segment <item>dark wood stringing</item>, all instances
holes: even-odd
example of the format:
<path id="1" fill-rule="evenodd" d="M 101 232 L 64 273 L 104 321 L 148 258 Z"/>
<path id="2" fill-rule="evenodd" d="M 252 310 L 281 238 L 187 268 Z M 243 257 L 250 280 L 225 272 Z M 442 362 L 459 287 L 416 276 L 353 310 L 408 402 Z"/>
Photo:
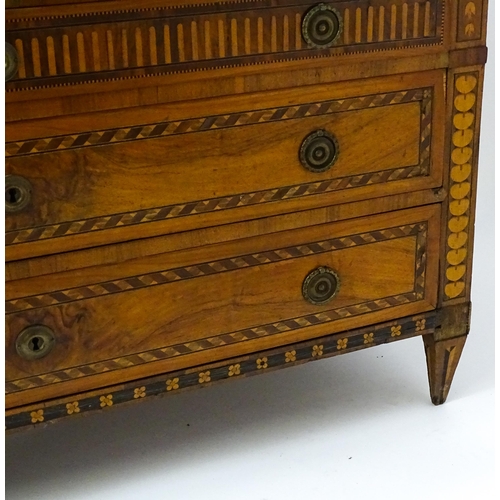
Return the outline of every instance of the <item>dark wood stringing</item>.
<path id="1" fill-rule="evenodd" d="M 10 430 L 56 420 L 68 416 L 82 414 L 149 397 L 179 392 L 186 389 L 205 386 L 225 380 L 249 376 L 349 352 L 411 337 L 432 333 L 436 325 L 436 311 L 361 329 L 341 333 L 258 353 L 251 356 L 239 357 L 221 363 L 211 364 L 187 370 L 168 373 L 160 376 L 141 380 L 118 387 L 108 388 L 90 396 L 83 394 L 62 400 L 44 403 L 38 406 L 13 410 L 6 417 L 6 430 Z"/>

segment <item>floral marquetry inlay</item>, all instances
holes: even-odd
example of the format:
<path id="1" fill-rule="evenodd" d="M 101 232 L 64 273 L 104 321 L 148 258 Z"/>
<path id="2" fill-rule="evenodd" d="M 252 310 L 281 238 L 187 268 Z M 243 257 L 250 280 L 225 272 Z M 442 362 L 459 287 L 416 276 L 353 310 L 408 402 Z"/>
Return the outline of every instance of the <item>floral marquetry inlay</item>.
<path id="1" fill-rule="evenodd" d="M 78 400 L 77 402 L 69 403 L 66 404 L 66 407 L 68 415 L 81 412 L 80 411 L 79 404 Z"/>
<path id="2" fill-rule="evenodd" d="M 166 383 L 166 387 L 167 391 L 171 391 L 179 389 L 179 378 L 176 377 L 172 379 L 168 379 Z"/>
<path id="3" fill-rule="evenodd" d="M 299 364 L 310 361 L 348 353 L 350 349 L 362 349 L 418 335 L 427 335 L 433 333 L 436 325 L 436 312 L 432 311 L 415 317 L 409 317 L 400 319 L 397 326 L 392 322 L 343 333 L 335 334 L 319 339 L 308 341 L 270 351 L 266 351 L 245 357 L 206 366 L 201 372 L 197 369 L 174 372 L 165 377 L 161 376 L 143 380 L 140 387 L 133 383 L 104 390 L 99 394 L 92 393 L 79 395 L 76 401 L 73 397 L 51 402 L 43 409 L 38 410 L 18 408 L 6 416 L 6 430 L 47 422 L 71 415 L 103 409 L 128 402 L 170 393 L 173 391 L 199 387 L 208 382 L 215 383 L 219 381 L 249 376 L 254 374 L 267 372 L 266 368 L 277 368 Z M 417 331 L 416 322 L 424 329 Z M 398 332 L 397 336 L 392 335 L 394 331 Z"/>
<path id="4" fill-rule="evenodd" d="M 100 405 L 103 409 L 104 408 L 108 406 L 112 406 L 113 404 L 113 395 L 109 395 L 105 396 L 101 396 L 100 399 Z"/>
<path id="5" fill-rule="evenodd" d="M 401 335 L 401 327 L 402 326 L 399 325 L 391 327 L 391 337 L 397 337 Z"/>
<path id="6" fill-rule="evenodd" d="M 146 396 L 146 388 L 147 387 L 144 386 L 134 389 L 134 399 L 137 399 L 142 398 Z"/>
<path id="7" fill-rule="evenodd" d="M 446 258 L 447 262 L 444 291 L 445 299 L 455 299 L 465 294 L 470 221 L 470 213 L 473 165 L 474 159 L 474 142 L 475 122 L 478 80 L 478 73 L 456 75 L 455 80 L 454 108 L 450 173 L 448 226 L 447 241 L 448 250 Z"/>
<path id="8" fill-rule="evenodd" d="M 239 364 L 233 364 L 235 365 L 230 365 L 228 371 L 228 376 L 232 376 L 239 375 L 241 372 L 241 365 Z"/>
<path id="9" fill-rule="evenodd" d="M 319 357 L 323 355 L 323 351 L 324 347 L 323 345 L 314 345 L 312 349 L 312 356 L 315 357 Z"/>
<path id="10" fill-rule="evenodd" d="M 364 337 L 364 344 L 369 344 L 373 342 L 374 340 L 374 334 L 375 333 L 372 332 L 364 334 L 363 339 Z"/>
<path id="11" fill-rule="evenodd" d="M 44 414 L 43 410 L 39 409 L 41 410 L 37 410 L 30 413 L 32 423 L 39 423 L 44 421 Z"/>
<path id="12" fill-rule="evenodd" d="M 337 342 L 337 349 L 340 350 L 345 349 L 347 348 L 348 340 L 347 338 L 342 338 L 344 339 L 339 339 Z"/>
<path id="13" fill-rule="evenodd" d="M 199 378 L 198 380 L 200 384 L 203 383 L 207 383 L 211 381 L 210 371 L 207 371 L 199 373 Z"/>

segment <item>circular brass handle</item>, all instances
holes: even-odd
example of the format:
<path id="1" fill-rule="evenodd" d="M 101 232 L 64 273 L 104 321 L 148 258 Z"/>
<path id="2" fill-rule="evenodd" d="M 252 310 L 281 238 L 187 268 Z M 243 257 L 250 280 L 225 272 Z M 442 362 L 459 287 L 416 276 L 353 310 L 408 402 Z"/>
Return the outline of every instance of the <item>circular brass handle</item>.
<path id="1" fill-rule="evenodd" d="M 324 305 L 333 299 L 338 292 L 340 287 L 340 279 L 337 273 L 329 267 L 319 267 L 307 274 L 302 286 L 302 292 L 304 299 L 315 305 Z"/>
<path id="2" fill-rule="evenodd" d="M 335 44 L 338 40 L 342 31 L 343 25 L 339 12 L 335 8 L 323 3 L 321 3 L 308 10 L 302 20 L 302 34 L 309 47 L 318 48 L 328 48 Z"/>
<path id="3" fill-rule="evenodd" d="M 23 210 L 29 203 L 31 199 L 31 194 L 32 188 L 30 183 L 25 178 L 14 175 L 7 175 L 5 179 L 5 207 L 7 213 L 14 213 Z"/>
<path id="4" fill-rule="evenodd" d="M 299 158 L 302 164 L 306 169 L 316 173 L 324 172 L 331 168 L 337 160 L 339 152 L 339 144 L 335 137 L 324 130 L 318 130 L 308 135 L 302 142 L 299 153 Z"/>
<path id="5" fill-rule="evenodd" d="M 16 340 L 16 348 L 18 355 L 27 360 L 39 359 L 45 357 L 52 349 L 55 343 L 55 337 L 53 331 L 49 328 L 43 325 L 34 325 L 26 328 L 19 334 Z"/>
<path id="6" fill-rule="evenodd" d="M 10 44 L 6 42 L 5 51 L 5 77 L 6 81 L 10 80 L 17 74 L 18 68 L 18 58 L 16 49 Z"/>

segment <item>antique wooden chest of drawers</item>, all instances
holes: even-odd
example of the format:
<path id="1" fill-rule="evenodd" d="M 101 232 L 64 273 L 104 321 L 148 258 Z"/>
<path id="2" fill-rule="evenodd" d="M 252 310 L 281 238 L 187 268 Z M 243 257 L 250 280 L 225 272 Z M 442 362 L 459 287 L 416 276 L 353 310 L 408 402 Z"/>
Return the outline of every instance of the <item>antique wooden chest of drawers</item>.
<path id="1" fill-rule="evenodd" d="M 296 0 L 6 0 L 6 429 L 19 429 L 159 395 L 260 373 L 419 335 L 424 338 L 432 402 L 444 403 L 469 330 L 472 245 L 487 9 L 486 0 L 333 0 L 327 3 Z"/>

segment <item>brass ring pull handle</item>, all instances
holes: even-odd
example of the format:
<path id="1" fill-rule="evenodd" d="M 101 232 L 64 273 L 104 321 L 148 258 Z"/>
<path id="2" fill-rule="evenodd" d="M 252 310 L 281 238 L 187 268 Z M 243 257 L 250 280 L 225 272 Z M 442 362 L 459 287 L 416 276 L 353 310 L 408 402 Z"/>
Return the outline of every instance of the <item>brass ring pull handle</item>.
<path id="1" fill-rule="evenodd" d="M 12 175 L 7 175 L 5 179 L 5 207 L 7 213 L 13 213 L 18 212 L 25 208 L 29 203 L 31 199 L 31 194 L 32 188 L 30 183 L 23 177 Z"/>
<path id="2" fill-rule="evenodd" d="M 302 34 L 309 47 L 314 48 L 328 48 L 335 44 L 339 39 L 343 26 L 342 20 L 338 11 L 329 5 L 321 3 L 308 10 L 302 20 Z"/>
<path id="3" fill-rule="evenodd" d="M 16 49 L 10 44 L 6 42 L 5 49 L 5 80 L 8 81 L 12 79 L 17 74 L 18 68 L 18 58 Z"/>
<path id="4" fill-rule="evenodd" d="M 39 359 L 45 357 L 52 349 L 55 343 L 55 337 L 51 329 L 43 325 L 34 325 L 26 328 L 19 334 L 16 340 L 16 349 L 18 354 L 23 358 L 29 360 Z"/>
<path id="5" fill-rule="evenodd" d="M 299 155 L 300 163 L 308 170 L 317 173 L 325 172 L 331 168 L 337 160 L 339 152 L 339 144 L 335 137 L 324 130 L 319 130 L 307 136 L 303 141 L 300 148 Z"/>
<path id="6" fill-rule="evenodd" d="M 307 274 L 302 286 L 302 293 L 305 300 L 315 305 L 324 305 L 331 301 L 338 293 L 340 286 L 340 279 L 337 273 L 333 270 L 327 267 L 319 267 Z"/>

